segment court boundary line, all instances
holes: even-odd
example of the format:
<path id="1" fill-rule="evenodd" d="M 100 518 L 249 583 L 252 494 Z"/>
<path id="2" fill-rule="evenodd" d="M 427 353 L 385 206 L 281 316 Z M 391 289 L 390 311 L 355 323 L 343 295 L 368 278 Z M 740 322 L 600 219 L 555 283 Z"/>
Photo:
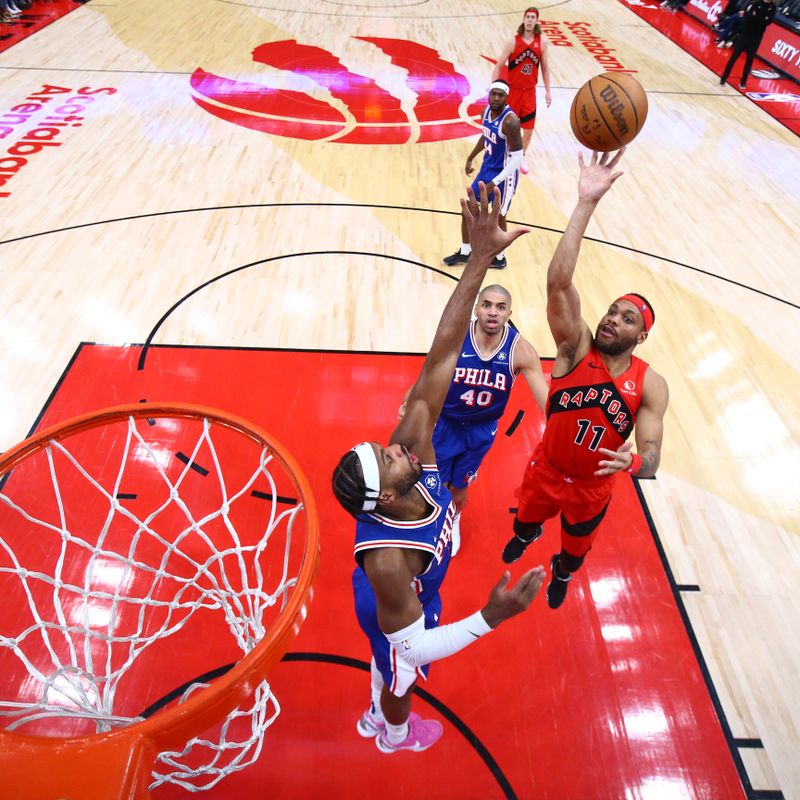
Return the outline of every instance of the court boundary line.
<path id="1" fill-rule="evenodd" d="M 763 796 L 763 792 L 772 792 L 781 790 L 758 790 L 753 787 L 740 753 L 728 719 L 723 707 L 682 597 L 681 590 L 687 590 L 687 586 L 677 583 L 638 478 L 632 477 L 633 486 L 639 501 L 677 608 L 682 620 L 699 668 L 739 777 L 748 800 L 757 800 Z M 691 591 L 702 591 L 702 589 L 692 587 Z M 773 797 L 784 797 L 781 793 Z"/>
<path id="2" fill-rule="evenodd" d="M 504 12 L 500 11 L 489 13 L 480 13 L 460 15 L 422 15 L 418 14 L 400 15 L 383 15 L 375 14 L 366 18 L 370 20 L 380 20 L 384 19 L 397 20 L 456 20 L 491 17 L 512 16 L 518 17 L 519 10 Z M 364 18 L 365 14 L 325 12 L 321 13 L 306 9 L 276 8 L 269 6 L 261 6 L 238 0 L 216 0 L 217 3 L 248 8 L 255 11 L 302 14 L 314 17 L 327 16 Z M 573 0 L 561 0 L 547 6 L 539 5 L 540 10 L 548 9 L 570 4 Z M 400 6 L 401 7 L 416 8 L 416 5 Z M 368 10 L 371 7 L 364 7 Z"/>
<path id="3" fill-rule="evenodd" d="M 351 208 L 384 210 L 439 214 L 460 217 L 460 211 L 451 210 L 368 203 L 347 203 L 299 201 L 291 203 L 256 203 L 213 206 L 145 213 L 78 224 L 38 232 L 8 239 L 0 240 L 0 246 L 40 237 L 108 224 L 137 221 L 156 217 L 205 212 L 276 208 Z M 583 240 L 611 247 L 685 269 L 723 282 L 799 310 L 800 304 L 769 293 L 763 290 L 701 268 L 631 246 L 591 236 L 584 236 Z M 508 223 L 548 233 L 563 234 L 565 230 L 509 218 Z M 315 251 L 321 254 L 348 254 L 352 251 L 330 250 Z M 449 275 L 437 267 L 412 261 L 425 268 Z M 226 271 L 231 272 L 260 263 L 261 260 Z M 378 253 L 370 255 L 401 259 L 401 257 Z M 285 254 L 279 258 L 291 257 L 295 254 Z M 277 257 L 264 260 L 273 260 Z"/>

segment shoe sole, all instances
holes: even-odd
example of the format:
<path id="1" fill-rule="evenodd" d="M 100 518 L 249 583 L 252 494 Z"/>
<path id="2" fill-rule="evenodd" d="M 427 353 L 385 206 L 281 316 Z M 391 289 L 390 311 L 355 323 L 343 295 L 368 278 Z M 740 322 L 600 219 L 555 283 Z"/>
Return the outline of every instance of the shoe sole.
<path id="1" fill-rule="evenodd" d="M 361 726 L 361 719 L 356 724 L 356 730 L 358 731 L 358 735 L 362 736 L 366 739 L 371 739 L 378 735 L 379 733 L 383 733 L 383 731 L 379 729 L 372 730 L 371 728 L 365 728 Z"/>
<path id="2" fill-rule="evenodd" d="M 439 737 L 428 745 L 422 745 L 416 742 L 414 746 L 408 747 L 393 747 L 390 745 L 383 745 L 379 736 L 376 740 L 376 746 L 382 753 L 390 754 L 407 751 L 414 752 L 421 752 L 428 749 L 435 744 Z"/>
<path id="3" fill-rule="evenodd" d="M 364 738 L 374 738 L 384 731 L 383 729 L 364 726 L 362 719 L 359 719 L 356 726 L 359 735 Z"/>

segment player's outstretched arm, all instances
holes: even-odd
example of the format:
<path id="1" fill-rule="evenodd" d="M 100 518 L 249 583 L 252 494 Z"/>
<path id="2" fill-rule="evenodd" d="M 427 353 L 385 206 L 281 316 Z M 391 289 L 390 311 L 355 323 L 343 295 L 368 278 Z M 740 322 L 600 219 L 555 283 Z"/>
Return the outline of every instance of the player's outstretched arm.
<path id="1" fill-rule="evenodd" d="M 479 199 L 469 189 L 467 198 L 461 200 L 462 212 L 469 233 L 472 250 L 461 277 L 443 312 L 432 343 L 418 378 L 408 396 L 405 413 L 391 437 L 391 442 L 404 444 L 424 462 L 433 455 L 431 435 L 449 387 L 476 298 L 490 263 L 495 255 L 528 231 L 521 228 L 505 231 L 499 227 L 500 191 L 495 190 L 494 202 L 490 208 L 485 185 L 481 182 Z"/>
<path id="2" fill-rule="evenodd" d="M 545 577 L 545 570 L 541 565 L 526 572 L 514 586 L 509 586 L 510 573 L 506 571 L 492 591 L 489 600 L 483 609 L 457 622 L 426 630 L 424 616 L 421 612 L 417 619 L 402 629 L 388 631 L 381 625 L 387 639 L 409 664 L 418 667 L 449 656 L 468 646 L 506 620 L 526 610 L 531 604 L 542 585 Z"/>
<path id="3" fill-rule="evenodd" d="M 530 605 L 541 587 L 546 574 L 543 566 L 537 566 L 523 574 L 515 586 L 510 586 L 510 572 L 506 571 L 492 590 L 488 601 L 481 613 L 487 624 L 491 628 L 495 628 L 504 621 L 526 610 Z"/>
<path id="4" fill-rule="evenodd" d="M 614 170 L 625 151 L 624 147 L 612 157 L 607 153 L 600 154 L 593 152 L 589 164 L 585 164 L 582 152 L 578 157 L 580 166 L 579 199 L 550 262 L 547 273 L 547 312 L 549 325 L 560 354 L 568 357 L 591 339 L 591 331 L 582 319 L 579 295 L 573 281 L 582 240 L 589 222 L 599 201 L 617 179 L 623 174 Z"/>

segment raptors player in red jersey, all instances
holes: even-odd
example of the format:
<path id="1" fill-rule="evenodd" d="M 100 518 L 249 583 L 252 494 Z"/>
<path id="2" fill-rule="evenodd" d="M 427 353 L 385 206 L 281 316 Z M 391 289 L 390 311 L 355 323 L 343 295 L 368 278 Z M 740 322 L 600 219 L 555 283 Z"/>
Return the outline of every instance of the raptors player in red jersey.
<path id="1" fill-rule="evenodd" d="M 578 570 L 591 547 L 610 500 L 617 472 L 626 471 L 640 477 L 652 477 L 658 468 L 663 435 L 663 420 L 668 402 L 668 386 L 663 378 L 632 352 L 646 340 L 655 318 L 651 304 L 639 294 L 626 294 L 612 302 L 593 334 L 582 317 L 580 299 L 573 280 L 583 234 L 599 201 L 622 173 L 614 171 L 625 149 L 613 155 L 593 153 L 588 165 L 580 154 L 579 200 L 549 265 L 547 275 L 547 317 L 557 347 L 546 411 L 547 420 L 542 442 L 536 448 L 523 478 L 513 536 L 502 553 L 505 563 L 515 562 L 529 545 L 541 536 L 543 522 L 561 512 L 561 552 L 551 558 L 551 577 L 547 590 L 549 607 L 558 608 L 564 600 L 572 574 Z M 635 426 L 636 454 L 628 439 Z"/>
<path id="2" fill-rule="evenodd" d="M 524 12 L 523 21 L 518 27 L 516 36 L 507 41 L 492 71 L 492 81 L 503 79 L 507 81 L 510 87 L 508 103 L 520 119 L 522 134 L 523 154 L 527 153 L 535 126 L 536 110 L 536 88 L 540 66 L 544 85 L 546 106 L 551 106 L 550 80 L 548 58 L 548 41 L 539 24 L 539 12 L 537 8 L 531 7 Z M 527 174 L 528 168 L 524 161 L 520 172 Z"/>

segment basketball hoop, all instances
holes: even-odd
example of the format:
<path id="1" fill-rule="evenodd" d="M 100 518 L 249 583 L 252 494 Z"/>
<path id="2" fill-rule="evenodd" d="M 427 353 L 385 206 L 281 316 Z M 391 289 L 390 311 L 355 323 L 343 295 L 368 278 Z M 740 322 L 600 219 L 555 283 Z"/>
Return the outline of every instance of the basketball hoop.
<path id="1" fill-rule="evenodd" d="M 151 788 L 170 782 L 194 791 L 207 788 L 257 760 L 265 731 L 281 710 L 266 678 L 302 625 L 318 564 L 319 536 L 316 508 L 309 486 L 297 463 L 277 441 L 245 420 L 201 406 L 143 403 L 112 408 L 78 417 L 36 434 L 0 457 L 0 796 L 19 799 L 117 800 L 147 798 Z"/>

